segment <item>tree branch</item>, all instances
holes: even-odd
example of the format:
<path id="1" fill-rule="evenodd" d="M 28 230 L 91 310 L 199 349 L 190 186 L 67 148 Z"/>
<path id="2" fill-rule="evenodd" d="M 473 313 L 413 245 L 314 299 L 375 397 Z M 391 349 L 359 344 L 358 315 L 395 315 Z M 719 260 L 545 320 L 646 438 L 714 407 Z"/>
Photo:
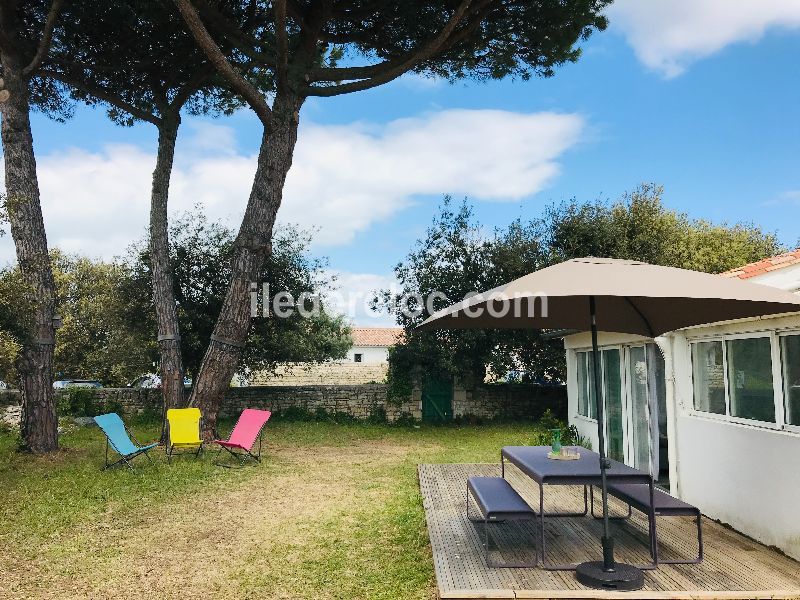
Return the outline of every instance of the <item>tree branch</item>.
<path id="1" fill-rule="evenodd" d="M 40 67 L 49 50 L 58 16 L 65 0 L 53 0 L 45 22 L 43 32 L 36 52 L 30 63 L 23 69 L 23 75 L 29 77 L 34 71 Z"/>
<path id="2" fill-rule="evenodd" d="M 305 91 L 307 96 L 315 96 L 328 97 L 365 90 L 387 83 L 407 72 L 415 66 L 433 56 L 448 40 L 470 7 L 472 0 L 463 0 L 441 31 L 418 49 L 405 55 L 402 59 L 393 59 L 379 64 L 366 67 L 354 67 L 341 69 L 343 71 L 354 70 L 363 74 L 352 77 L 346 77 L 337 80 L 363 78 L 359 81 L 331 86 L 308 86 Z M 339 71 L 339 69 L 320 69 L 316 71 Z M 369 75 L 363 75 L 364 71 Z"/>
<path id="3" fill-rule="evenodd" d="M 206 81 L 213 73 L 214 69 L 209 62 L 201 68 L 182 86 L 173 99 L 170 105 L 170 109 L 176 109 L 180 110 L 183 106 L 195 92 L 199 90 Z"/>
<path id="4" fill-rule="evenodd" d="M 288 88 L 288 37 L 286 15 L 286 0 L 274 0 L 273 5 L 276 41 L 276 85 L 278 93 L 285 92 Z"/>
<path id="5" fill-rule="evenodd" d="M 237 71 L 224 55 L 207 30 L 190 0 L 174 0 L 195 40 L 217 70 L 245 100 L 253 110 L 267 129 L 272 128 L 272 112 L 262 94 Z"/>
<path id="6" fill-rule="evenodd" d="M 226 16 L 221 13 L 206 0 L 194 0 L 202 16 L 208 20 L 210 24 L 229 40 L 233 46 L 244 54 L 251 58 L 259 61 L 267 66 L 274 67 L 274 57 L 266 53 L 253 49 L 263 44 L 253 37 L 247 34 L 229 20 Z"/>
<path id="7" fill-rule="evenodd" d="M 358 80 L 379 76 L 413 59 L 420 50 L 414 50 L 377 64 L 365 66 L 328 68 L 315 68 L 310 71 L 309 78 L 310 82 L 325 81 L 329 82 Z M 469 11 L 462 16 L 462 21 L 469 17 L 463 28 L 452 33 L 441 45 L 438 49 L 449 48 L 472 34 L 486 16 L 493 8 L 494 0 L 484 0 L 471 6 Z"/>
<path id="8" fill-rule="evenodd" d="M 159 117 L 147 111 L 129 103 L 104 88 L 93 85 L 79 78 L 73 77 L 68 74 L 58 71 L 51 71 L 47 69 L 39 69 L 37 75 L 54 79 L 71 86 L 97 99 L 108 103 L 128 113 L 132 116 L 140 120 L 148 122 L 158 126 L 160 122 Z"/>

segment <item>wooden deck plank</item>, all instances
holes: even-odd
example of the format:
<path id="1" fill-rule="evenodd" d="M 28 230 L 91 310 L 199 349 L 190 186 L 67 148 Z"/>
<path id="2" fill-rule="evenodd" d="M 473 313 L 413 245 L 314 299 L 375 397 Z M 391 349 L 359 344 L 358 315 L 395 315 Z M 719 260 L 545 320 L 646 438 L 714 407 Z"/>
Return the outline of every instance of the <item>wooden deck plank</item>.
<path id="1" fill-rule="evenodd" d="M 466 517 L 466 480 L 470 475 L 496 476 L 500 474 L 499 465 L 448 465 L 419 465 L 419 480 L 431 543 L 439 597 L 450 600 L 483 598 L 536 599 L 633 598 L 632 594 L 593 590 L 579 585 L 572 572 L 555 572 L 537 568 L 507 569 L 486 567 L 483 550 L 483 523 L 473 524 Z M 699 565 L 662 565 L 657 570 L 645 572 L 645 589 L 634 594 L 636 598 L 668 599 L 729 600 L 743 598 L 800 598 L 800 564 L 730 529 L 704 518 L 705 561 Z M 549 562 L 576 562 L 599 559 L 601 522 L 589 516 L 545 520 L 545 532 Z M 539 542 L 538 523 L 510 522 L 493 526 L 493 556 L 504 561 L 529 559 Z M 645 563 L 649 560 L 646 517 L 635 512 L 630 521 L 612 522 L 617 558 L 624 562 Z M 658 518 L 658 534 L 662 556 L 690 556 L 696 553 L 696 531 L 692 520 L 684 518 Z M 581 511 L 583 507 L 582 489 L 575 487 L 553 486 L 545 488 L 545 509 Z M 515 469 L 507 467 L 507 479 L 532 506 L 538 507 L 538 486 Z M 626 508 L 614 499 L 611 507 L 618 513 Z M 472 515 L 478 512 L 473 504 Z"/>

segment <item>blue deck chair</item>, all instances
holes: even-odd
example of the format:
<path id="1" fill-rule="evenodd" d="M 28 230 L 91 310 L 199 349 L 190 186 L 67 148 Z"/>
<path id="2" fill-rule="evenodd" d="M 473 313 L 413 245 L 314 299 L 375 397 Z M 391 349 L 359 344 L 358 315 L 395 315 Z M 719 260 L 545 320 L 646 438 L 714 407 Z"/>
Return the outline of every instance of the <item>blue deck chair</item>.
<path id="1" fill-rule="evenodd" d="M 129 461 L 141 454 L 145 454 L 150 462 L 154 462 L 147 452 L 159 444 L 155 443 L 142 447 L 127 428 L 117 413 L 110 413 L 94 417 L 94 420 L 106 436 L 105 464 L 103 470 L 121 463 L 126 464 L 129 468 L 134 469 Z M 109 447 L 119 454 L 120 459 L 110 464 L 108 456 Z"/>

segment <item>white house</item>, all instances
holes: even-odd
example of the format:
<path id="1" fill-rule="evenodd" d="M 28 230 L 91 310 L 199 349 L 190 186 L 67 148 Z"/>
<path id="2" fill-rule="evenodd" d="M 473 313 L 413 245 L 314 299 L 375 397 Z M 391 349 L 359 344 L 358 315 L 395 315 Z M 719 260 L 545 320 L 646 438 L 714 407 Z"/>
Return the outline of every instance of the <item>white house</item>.
<path id="1" fill-rule="evenodd" d="M 403 329 L 398 327 L 376 328 L 353 327 L 352 332 L 353 347 L 348 351 L 346 361 L 351 362 L 372 364 L 388 362 L 389 347 L 396 344 L 402 339 Z"/>
<path id="2" fill-rule="evenodd" d="M 727 524 L 800 560 L 800 313 L 791 315 L 724 322 L 681 330 L 655 339 L 600 332 L 599 339 L 609 455 L 635 467 L 652 470 L 672 494 L 698 506 L 706 516 Z M 597 447 L 597 430 L 591 382 L 591 341 L 588 332 L 566 337 L 570 422 Z M 795 292 L 800 291 L 800 249 L 722 274 Z"/>

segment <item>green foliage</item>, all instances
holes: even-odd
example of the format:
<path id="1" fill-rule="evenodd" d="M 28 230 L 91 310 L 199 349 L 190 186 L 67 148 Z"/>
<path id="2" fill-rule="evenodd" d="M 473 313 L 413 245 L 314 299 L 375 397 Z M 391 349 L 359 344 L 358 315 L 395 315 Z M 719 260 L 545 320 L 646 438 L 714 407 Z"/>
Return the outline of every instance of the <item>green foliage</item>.
<path id="1" fill-rule="evenodd" d="M 413 369 L 419 369 L 423 373 L 453 374 L 468 382 L 482 382 L 488 372 L 496 379 L 511 371 L 525 372 L 525 380 L 564 377 L 563 350 L 557 342 L 544 341 L 538 332 L 526 330 L 447 330 L 419 333 L 413 329 L 429 315 L 427 308 L 416 316 L 408 316 L 402 313 L 404 299 L 416 294 L 426 298 L 435 291 L 442 292 L 447 298 L 435 298 L 432 307 L 434 311 L 445 307 L 471 293 L 487 290 L 545 266 L 546 255 L 531 225 L 516 221 L 507 228 L 487 234 L 475 220 L 470 206 L 466 201 L 457 206 L 446 196 L 440 211 L 426 235 L 405 259 L 395 267 L 395 275 L 401 286 L 400 293 L 381 292 L 372 304 L 376 308 L 385 308 L 392 312 L 406 333 L 405 342 L 395 347 L 391 355 L 389 377 L 390 397 L 407 398 Z"/>
<path id="2" fill-rule="evenodd" d="M 440 310 L 474 292 L 485 291 L 549 265 L 577 257 L 592 256 L 641 260 L 649 263 L 718 273 L 783 251 L 775 235 L 750 224 L 713 224 L 670 209 L 662 204 L 662 187 L 647 183 L 613 203 L 597 201 L 581 203 L 576 200 L 547 208 L 542 216 L 527 222 L 517 219 L 506 228 L 487 233 L 475 219 L 467 201 L 456 207 L 447 196 L 427 233 L 394 270 L 401 287 L 400 293 L 383 292 L 374 299 L 373 307 L 390 309 L 405 332 L 405 341 L 392 350 L 388 379 L 390 398 L 408 398 L 415 368 L 422 372 L 453 374 L 468 383 L 501 378 L 522 382 L 565 378 L 564 352 L 560 342 L 543 340 L 537 332 L 526 330 L 449 330 L 418 332 L 414 328 L 431 314 L 426 308 L 417 316 L 402 315 L 402 300 L 414 294 L 426 298 L 435 291 L 443 292 L 447 298 L 435 298 L 432 311 Z"/>
<path id="3" fill-rule="evenodd" d="M 713 224 L 703 220 L 692 220 L 685 214 L 667 208 L 662 202 L 663 188 L 654 184 L 644 184 L 614 203 L 598 201 L 586 203 L 573 201 L 549 208 L 538 226 L 544 243 L 548 248 L 553 262 L 586 256 L 639 260 L 653 264 L 717 273 L 780 253 L 783 249 L 775 234 L 764 232 L 753 224 Z"/>
<path id="4" fill-rule="evenodd" d="M 93 416 L 112 412 L 116 412 L 121 415 L 124 409 L 118 401 L 111 399 L 99 397 L 94 390 L 86 388 L 69 388 L 65 390 L 57 393 L 57 411 L 60 416 L 70 416 L 74 417 Z"/>
<path id="5" fill-rule="evenodd" d="M 581 435 L 575 425 L 569 425 L 562 435 L 562 441 L 563 445 L 572 446 L 579 446 L 591 450 L 592 448 L 591 440 L 587 437 Z"/>
<path id="6" fill-rule="evenodd" d="M 157 355 L 157 349 L 151 329 L 143 327 L 139 315 L 132 311 L 126 293 L 131 273 L 123 263 L 96 261 L 83 257 L 66 255 L 54 250 L 52 254 L 53 268 L 63 325 L 57 332 L 54 369 L 57 378 L 87 378 L 100 380 L 105 386 L 122 386 L 143 373 L 152 371 Z"/>
<path id="7" fill-rule="evenodd" d="M 177 219 L 170 229 L 171 255 L 185 369 L 191 376 L 197 373 L 216 319 L 222 307 L 230 278 L 230 260 L 234 234 L 226 226 L 208 221 L 200 208 Z M 342 318 L 324 312 L 308 319 L 296 314 L 289 318 L 253 318 L 249 336 L 240 366 L 243 371 L 272 370 L 279 362 L 317 362 L 345 357 L 351 345 L 350 330 Z M 292 227 L 285 227 L 274 234 L 271 254 L 258 279 L 269 284 L 271 291 L 289 291 L 296 299 L 304 292 L 324 296 L 333 283 L 326 273 L 327 261 L 310 255 L 311 235 Z M 155 331 L 149 256 L 146 243 L 142 241 L 131 249 L 125 263 L 132 276 L 127 280 L 124 295 L 138 322 L 148 330 Z"/>
<path id="8" fill-rule="evenodd" d="M 104 108 L 111 120 L 120 125 L 130 126 L 147 115 L 151 118 L 174 118 L 183 107 L 191 114 L 229 114 L 242 104 L 240 100 L 229 92 L 224 80 L 214 74 L 205 56 L 188 32 L 173 3 L 148 0 L 131 0 L 124 2 L 96 2 L 92 0 L 72 0 L 66 2 L 55 31 L 46 68 L 31 81 L 33 106 L 50 117 L 60 121 L 71 116 L 74 101 Z M 30 13 L 39 19 L 48 3 L 35 2 Z"/>

